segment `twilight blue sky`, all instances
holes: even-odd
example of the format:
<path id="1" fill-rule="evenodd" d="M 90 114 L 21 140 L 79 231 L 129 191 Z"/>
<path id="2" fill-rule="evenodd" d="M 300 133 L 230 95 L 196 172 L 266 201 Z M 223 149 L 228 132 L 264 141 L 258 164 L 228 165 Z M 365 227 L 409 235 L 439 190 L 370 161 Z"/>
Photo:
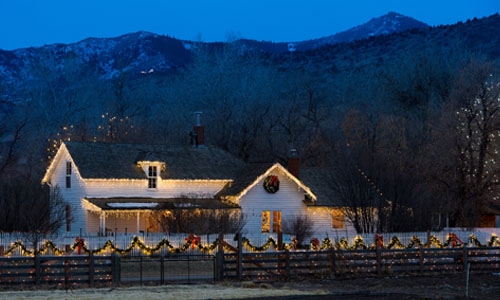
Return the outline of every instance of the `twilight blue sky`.
<path id="1" fill-rule="evenodd" d="M 142 30 L 186 40 L 225 41 L 232 37 L 271 41 L 299 41 L 326 36 L 346 30 L 392 11 L 417 19 L 432 26 L 452 24 L 469 19 L 489 16 L 500 11 L 500 0 L 290 0 L 86 0 L 0 0 L 0 49 L 8 50 L 54 43 L 73 43 L 89 37 L 113 37 Z"/>

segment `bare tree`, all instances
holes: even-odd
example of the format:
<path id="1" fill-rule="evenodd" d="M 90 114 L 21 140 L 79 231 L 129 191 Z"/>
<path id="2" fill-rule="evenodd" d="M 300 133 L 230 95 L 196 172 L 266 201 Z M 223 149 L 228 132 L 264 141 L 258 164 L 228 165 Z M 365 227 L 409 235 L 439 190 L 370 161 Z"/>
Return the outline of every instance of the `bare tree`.
<path id="1" fill-rule="evenodd" d="M 302 245 L 306 240 L 306 238 L 311 237 L 314 232 L 313 224 L 314 224 L 313 220 L 307 215 L 295 215 L 297 216 L 290 217 L 284 220 L 283 225 L 283 233 L 289 234 L 294 236 L 297 241 L 298 245 Z"/>
<path id="2" fill-rule="evenodd" d="M 217 233 L 239 233 L 246 223 L 246 218 L 239 208 L 220 208 L 214 199 L 204 199 L 200 201 L 204 203 L 204 208 L 200 208 L 199 202 L 200 198 L 190 198 L 189 201 L 174 201 L 171 203 L 165 204 L 158 210 L 152 213 L 151 218 L 157 225 L 157 229 L 164 231 L 162 232 L 181 233 L 206 234 Z"/>
<path id="3" fill-rule="evenodd" d="M 497 163 L 499 156 L 497 149 L 499 143 L 500 127 L 500 80 L 497 74 L 499 68 L 491 63 L 475 59 L 470 62 L 457 77 L 455 88 L 450 95 L 452 106 L 450 119 L 453 127 L 445 137 L 453 141 L 452 156 L 450 161 L 454 166 L 451 188 L 457 200 L 457 217 L 461 226 L 472 227 L 479 225 L 481 213 L 486 208 L 497 201 L 497 196 L 500 172 L 500 168 Z"/>
<path id="4" fill-rule="evenodd" d="M 364 167 L 347 155 L 345 155 L 340 159 L 331 167 L 331 171 L 326 175 L 336 199 L 338 199 L 344 215 L 347 219 L 354 227 L 358 233 L 370 233 L 380 230 L 379 223 L 380 215 L 382 211 L 383 203 L 377 187 L 367 172 L 369 168 L 364 169 Z"/>
<path id="5" fill-rule="evenodd" d="M 25 224 L 25 228 L 24 235 L 27 241 L 31 242 L 35 250 L 37 249 L 40 242 L 48 236 L 55 233 L 67 222 L 71 221 L 66 211 L 67 204 L 64 200 L 58 188 L 54 188 L 49 194 L 49 188 L 44 186 L 39 190 L 35 190 L 33 194 L 29 193 L 27 196 L 25 206 L 26 209 L 31 209 L 32 213 L 24 213 L 21 217 L 21 222 Z"/>
<path id="6" fill-rule="evenodd" d="M 3 208 L 0 212 L 1 216 L 0 226 L 0 230 L 11 232 L 15 231 L 20 232 L 23 237 L 33 245 L 36 250 L 39 242 L 51 234 L 56 233 L 67 220 L 66 215 L 66 203 L 56 187 L 49 195 L 49 188 L 34 181 L 28 180 L 21 178 L 8 178 L 4 176 L 0 188 L 0 202 Z"/>

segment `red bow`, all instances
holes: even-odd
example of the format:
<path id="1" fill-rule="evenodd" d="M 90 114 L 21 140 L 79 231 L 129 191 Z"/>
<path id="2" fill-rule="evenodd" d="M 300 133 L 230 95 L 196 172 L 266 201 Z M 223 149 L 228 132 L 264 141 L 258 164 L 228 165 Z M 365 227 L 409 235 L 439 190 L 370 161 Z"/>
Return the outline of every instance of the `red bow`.
<path id="1" fill-rule="evenodd" d="M 193 250 L 194 249 L 196 244 L 202 243 L 201 242 L 201 238 L 192 234 L 191 234 L 186 238 L 185 239 L 187 243 L 191 242 L 191 246 Z"/>
<path id="2" fill-rule="evenodd" d="M 311 241 L 312 245 L 313 245 L 313 249 L 316 250 L 319 248 L 320 243 L 318 239 L 317 238 L 313 238 Z"/>

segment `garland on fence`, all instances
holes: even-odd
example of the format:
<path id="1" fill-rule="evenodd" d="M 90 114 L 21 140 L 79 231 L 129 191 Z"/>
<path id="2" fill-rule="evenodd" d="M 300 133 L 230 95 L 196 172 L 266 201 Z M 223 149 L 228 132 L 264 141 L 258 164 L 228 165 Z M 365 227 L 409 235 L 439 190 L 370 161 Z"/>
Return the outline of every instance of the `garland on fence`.
<path id="1" fill-rule="evenodd" d="M 41 245 L 39 250 L 35 251 L 28 250 L 25 245 L 21 242 L 20 241 L 16 241 L 5 251 L 4 256 L 8 256 L 12 255 L 15 251 L 15 250 L 19 248 L 22 255 L 29 256 L 33 256 L 36 254 L 45 254 L 50 250 L 56 255 L 62 255 L 66 252 L 57 248 L 52 241 L 46 241 Z"/>
<path id="2" fill-rule="evenodd" d="M 367 246 L 361 236 L 355 236 L 353 245 L 349 245 L 348 240 L 343 236 L 335 245 L 331 239 L 327 237 L 320 242 L 316 237 L 310 240 L 310 250 L 319 251 L 330 249 L 343 250 L 349 250 L 368 249 L 373 250 L 377 248 L 392 249 L 410 249 L 416 247 L 420 248 L 470 247 L 500 247 L 500 240 L 498 236 L 493 233 L 489 241 L 482 245 L 475 235 L 471 234 L 467 242 L 463 242 L 454 234 L 449 234 L 444 242 L 440 241 L 437 237 L 433 235 L 429 237 L 428 241 L 424 244 L 418 237 L 413 236 L 408 244 L 404 246 L 397 236 L 393 236 L 387 245 L 384 245 L 382 236 L 377 234 L 374 243 Z M 202 252 L 209 252 L 215 250 L 219 244 L 218 238 L 212 244 L 202 245 L 200 237 L 194 235 L 190 235 L 185 239 L 185 243 L 175 248 L 168 240 L 164 238 L 155 246 L 147 246 L 139 237 L 134 236 L 129 246 L 123 249 L 119 248 L 109 240 L 100 248 L 96 249 L 89 249 L 82 238 L 78 237 L 73 244 L 68 248 L 71 252 L 77 249 L 89 254 L 100 254 L 104 252 L 109 251 L 123 255 L 129 254 L 134 249 L 138 248 L 148 255 L 154 254 L 158 252 L 165 246 L 169 253 L 181 253 L 186 251 L 190 248 L 197 249 Z M 11 256 L 18 248 L 23 256 L 33 256 L 36 254 L 46 254 L 49 250 L 56 255 L 64 255 L 67 251 L 59 249 L 52 241 L 44 241 L 38 250 L 28 250 L 22 242 L 16 240 L 4 253 L 5 256 Z M 260 252 L 268 250 L 271 247 L 278 248 L 278 243 L 273 237 L 269 237 L 265 244 L 258 246 L 254 246 L 246 237 L 242 237 L 242 245 L 253 252 Z M 282 245 L 287 250 L 293 250 L 296 248 L 292 238 L 292 243 Z M 224 250 L 229 251 L 233 251 L 223 243 Z"/>
<path id="3" fill-rule="evenodd" d="M 219 243 L 217 238 L 212 244 L 206 245 L 202 245 L 200 238 L 194 235 L 189 235 L 185 240 L 186 242 L 182 245 L 176 248 L 165 238 L 160 241 L 156 246 L 152 247 L 146 245 L 139 237 L 135 236 L 128 247 L 124 249 L 117 248 L 109 239 L 104 246 L 99 249 L 91 250 L 84 245 L 82 249 L 85 253 L 99 254 L 108 250 L 123 255 L 129 254 L 133 249 L 138 248 L 142 250 L 145 254 L 150 255 L 154 254 L 159 251 L 165 246 L 170 253 L 181 253 L 187 251 L 191 245 L 191 249 L 197 248 L 203 252 L 211 251 L 215 249 Z"/>
<path id="4" fill-rule="evenodd" d="M 254 252 L 260 252 L 268 250 L 271 246 L 275 248 L 273 249 L 277 249 L 278 248 L 278 244 L 274 239 L 273 237 L 269 237 L 266 243 L 261 246 L 258 247 L 251 244 L 249 240 L 245 237 L 244 238 L 243 236 L 242 241 L 243 246 L 250 250 Z"/>
<path id="5" fill-rule="evenodd" d="M 156 246 L 152 247 L 145 244 L 139 237 L 135 236 L 132 240 L 129 246 L 123 249 L 119 248 L 109 240 L 100 248 L 96 249 L 89 249 L 82 238 L 78 237 L 70 248 L 71 253 L 77 249 L 89 254 L 100 254 L 104 252 L 109 251 L 123 255 L 129 254 L 135 248 L 141 249 L 145 254 L 149 255 L 154 254 L 159 251 L 164 247 L 166 247 L 170 253 L 181 253 L 187 251 L 191 246 L 191 249 L 197 249 L 203 252 L 213 251 L 219 244 L 218 238 L 212 243 L 207 245 L 203 245 L 200 238 L 194 235 L 190 235 L 186 239 L 185 243 L 176 248 L 165 238 L 160 241 Z M 56 255 L 63 255 L 67 252 L 58 248 L 57 248 L 52 241 L 45 241 L 41 246 L 39 250 L 35 251 L 28 250 L 22 242 L 16 241 L 5 251 L 4 256 L 10 256 L 18 249 L 20 249 L 21 254 L 27 256 L 32 256 L 36 254 L 45 254 L 50 250 Z"/>
<path id="6" fill-rule="evenodd" d="M 379 235 L 376 235 L 375 241 L 371 244 L 367 246 L 361 236 L 356 236 L 354 239 L 354 243 L 350 246 L 346 238 L 342 237 L 337 243 L 333 244 L 329 238 L 325 238 L 321 244 L 317 238 L 311 239 L 310 248 L 315 251 L 328 249 L 345 250 L 349 250 L 368 249 L 373 250 L 377 248 L 390 249 L 409 249 L 417 247 L 420 248 L 428 248 L 467 247 L 500 247 L 500 239 L 494 232 L 490 240 L 485 244 L 481 244 L 475 235 L 471 234 L 467 242 L 462 242 L 455 234 L 450 233 L 443 242 L 433 235 L 429 237 L 428 241 L 424 244 L 418 237 L 413 236 L 410 241 L 405 247 L 398 237 L 393 236 L 387 245 L 383 245 L 383 237 Z"/>

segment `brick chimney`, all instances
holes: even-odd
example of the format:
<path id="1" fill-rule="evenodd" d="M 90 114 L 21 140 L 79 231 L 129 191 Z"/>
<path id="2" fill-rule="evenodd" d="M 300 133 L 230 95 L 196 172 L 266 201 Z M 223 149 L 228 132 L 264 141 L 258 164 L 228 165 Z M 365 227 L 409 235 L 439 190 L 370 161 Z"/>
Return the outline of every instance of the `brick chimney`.
<path id="1" fill-rule="evenodd" d="M 192 138 L 194 139 L 193 146 L 196 147 L 203 146 L 205 145 L 204 126 L 201 125 L 200 117 L 201 117 L 202 112 L 195 112 L 196 120 L 195 126 L 193 128 L 193 133 L 194 131 Z"/>
<path id="2" fill-rule="evenodd" d="M 296 149 L 293 148 L 289 150 L 288 163 L 287 167 L 289 172 L 297 178 L 299 178 L 300 160 Z"/>

